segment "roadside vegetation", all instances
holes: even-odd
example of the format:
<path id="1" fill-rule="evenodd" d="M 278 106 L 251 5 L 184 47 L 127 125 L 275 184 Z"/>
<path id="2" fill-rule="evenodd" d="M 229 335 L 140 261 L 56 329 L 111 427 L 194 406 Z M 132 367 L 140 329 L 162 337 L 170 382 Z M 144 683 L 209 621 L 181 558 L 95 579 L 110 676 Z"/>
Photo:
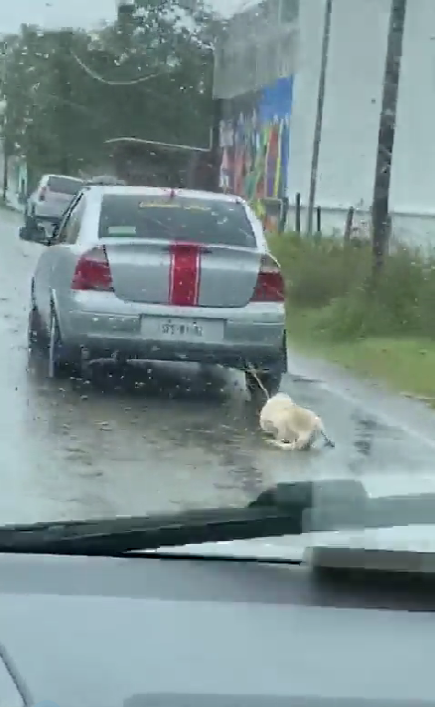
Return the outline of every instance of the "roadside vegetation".
<path id="1" fill-rule="evenodd" d="M 286 280 L 288 296 L 288 336 L 290 345 L 311 356 L 328 359 L 364 376 L 382 380 L 399 392 L 424 399 L 435 408 L 435 251 L 427 256 L 418 250 L 405 247 L 398 248 L 387 257 L 383 271 L 376 288 L 370 287 L 372 263 L 371 247 L 369 243 L 354 242 L 346 245 L 337 238 L 307 238 L 291 232 L 279 235 L 271 234 L 269 239 L 272 250 L 280 263 Z"/>

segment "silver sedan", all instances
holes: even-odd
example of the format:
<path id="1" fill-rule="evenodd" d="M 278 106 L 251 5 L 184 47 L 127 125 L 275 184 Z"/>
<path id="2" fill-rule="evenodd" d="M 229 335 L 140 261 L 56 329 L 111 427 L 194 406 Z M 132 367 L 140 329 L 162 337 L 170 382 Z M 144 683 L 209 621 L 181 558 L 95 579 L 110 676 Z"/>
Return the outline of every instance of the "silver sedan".
<path id="1" fill-rule="evenodd" d="M 49 246 L 41 253 L 31 284 L 28 337 L 30 350 L 43 353 L 49 377 L 56 377 L 65 371 L 75 369 L 82 375 L 90 371 L 95 363 L 109 360 L 123 363 L 133 360 L 185 361 L 221 365 L 246 371 L 247 385 L 252 390 L 260 381 L 271 394 L 278 389 L 286 364 L 284 285 L 278 262 L 270 255 L 261 224 L 245 201 L 234 196 L 198 191 L 115 185 L 82 189 L 49 237 L 40 229 L 21 228 L 20 237 Z"/>
<path id="2" fill-rule="evenodd" d="M 25 214 L 26 221 L 33 219 L 37 221 L 49 220 L 53 217 L 61 217 L 70 203 L 81 189 L 84 183 L 82 179 L 63 175 L 55 175 L 51 174 L 42 176 L 35 191 L 30 195 L 26 205 Z"/>

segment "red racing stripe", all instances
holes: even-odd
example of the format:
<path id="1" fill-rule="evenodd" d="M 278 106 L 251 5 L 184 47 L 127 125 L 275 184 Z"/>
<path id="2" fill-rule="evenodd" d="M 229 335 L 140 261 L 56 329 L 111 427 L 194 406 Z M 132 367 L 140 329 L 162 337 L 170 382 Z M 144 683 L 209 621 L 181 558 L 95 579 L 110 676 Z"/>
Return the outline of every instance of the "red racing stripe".
<path id="1" fill-rule="evenodd" d="M 197 244 L 185 242 L 176 242 L 170 246 L 170 272 L 169 295 L 169 304 L 176 306 L 197 306 L 199 297 L 200 274 L 201 266 L 201 248 Z"/>

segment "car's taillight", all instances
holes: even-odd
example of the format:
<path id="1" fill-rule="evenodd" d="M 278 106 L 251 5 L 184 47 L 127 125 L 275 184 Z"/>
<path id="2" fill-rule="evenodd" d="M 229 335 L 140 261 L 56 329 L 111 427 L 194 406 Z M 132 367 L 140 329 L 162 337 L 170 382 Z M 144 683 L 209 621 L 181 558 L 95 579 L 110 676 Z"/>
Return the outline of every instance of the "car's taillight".
<path id="1" fill-rule="evenodd" d="M 71 289 L 83 291 L 86 290 L 113 291 L 113 285 L 110 267 L 107 257 L 106 251 L 104 247 L 96 247 L 82 255 L 77 264 L 71 285 Z"/>
<path id="2" fill-rule="evenodd" d="M 283 302 L 285 299 L 285 291 L 284 282 L 279 265 L 269 254 L 262 257 L 260 268 L 254 293 L 252 299 L 255 302 Z"/>
<path id="3" fill-rule="evenodd" d="M 47 188 L 46 186 L 42 186 L 39 191 L 39 193 L 38 197 L 40 201 L 44 201 L 46 198 Z"/>

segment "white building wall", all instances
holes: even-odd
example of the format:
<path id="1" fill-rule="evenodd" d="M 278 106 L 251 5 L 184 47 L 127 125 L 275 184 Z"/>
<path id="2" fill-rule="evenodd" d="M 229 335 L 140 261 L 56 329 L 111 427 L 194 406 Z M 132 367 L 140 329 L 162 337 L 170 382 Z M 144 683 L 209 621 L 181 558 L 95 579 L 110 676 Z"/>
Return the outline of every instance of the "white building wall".
<path id="1" fill-rule="evenodd" d="M 292 109 L 290 123 L 290 145 L 288 195 L 291 203 L 296 193 L 300 192 L 302 204 L 307 204 L 310 185 L 310 171 L 316 115 L 317 98 L 319 78 L 321 63 L 321 48 L 323 29 L 323 17 L 325 0 L 301 0 L 299 12 L 299 43 L 297 54 L 296 70 L 294 76 Z"/>
<path id="2" fill-rule="evenodd" d="M 326 207 L 369 206 L 372 200 L 384 72 L 386 55 L 390 0 L 334 0 L 331 22 L 331 30 L 319 164 L 319 175 L 317 187 L 317 199 Z"/>
<path id="3" fill-rule="evenodd" d="M 322 228 L 324 232 L 343 232 L 347 209 L 352 205 L 356 210 L 355 226 L 368 227 L 370 206 L 372 201 L 391 0 L 333 0 L 329 53 L 326 79 L 323 124 L 319 159 L 316 204 L 322 207 Z M 393 235 L 414 245 L 435 245 L 435 0 L 408 0 L 398 101 L 395 143 L 392 167 L 390 201 Z M 321 57 L 325 0 L 299 0 L 299 35 L 291 114 L 288 194 L 291 205 L 299 191 L 303 208 L 308 203 Z M 302 227 L 306 222 L 306 209 L 302 210 Z M 289 219 L 290 227 L 294 222 L 292 209 Z"/>
<path id="4" fill-rule="evenodd" d="M 372 200 L 389 19 L 390 0 L 333 0 L 333 7 L 316 199 L 316 204 L 322 207 L 322 224 L 324 232 L 343 229 L 347 210 L 351 205 L 359 211 L 359 223 L 368 223 L 368 213 Z M 406 20 L 392 174 L 390 202 L 393 219 L 393 231 L 396 236 L 417 245 L 430 242 L 435 246 L 435 0 L 409 0 Z M 295 193 L 300 192 L 303 206 L 308 202 L 310 176 L 320 65 L 325 0 L 303 0 L 300 4 L 300 43 L 291 122 L 289 174 L 289 198 L 292 203 Z M 306 216 L 303 212 L 303 227 Z"/>
<path id="5" fill-rule="evenodd" d="M 435 0 L 409 0 L 404 39 L 396 128 L 396 136 L 391 187 L 391 207 L 395 210 L 435 215 Z"/>
<path id="6" fill-rule="evenodd" d="M 325 228 L 343 228 L 345 217 L 344 211 L 351 205 L 363 210 L 368 209 L 372 199 L 380 112 L 388 32 L 390 0 L 333 0 L 328 61 L 326 78 L 322 133 L 319 158 L 316 203 L 322 206 Z M 300 56 L 295 79 L 291 134 L 289 189 L 289 197 L 292 202 L 295 193 L 300 192 L 302 204 L 307 204 L 308 199 L 320 69 L 325 0 L 304 0 L 300 5 Z"/>

